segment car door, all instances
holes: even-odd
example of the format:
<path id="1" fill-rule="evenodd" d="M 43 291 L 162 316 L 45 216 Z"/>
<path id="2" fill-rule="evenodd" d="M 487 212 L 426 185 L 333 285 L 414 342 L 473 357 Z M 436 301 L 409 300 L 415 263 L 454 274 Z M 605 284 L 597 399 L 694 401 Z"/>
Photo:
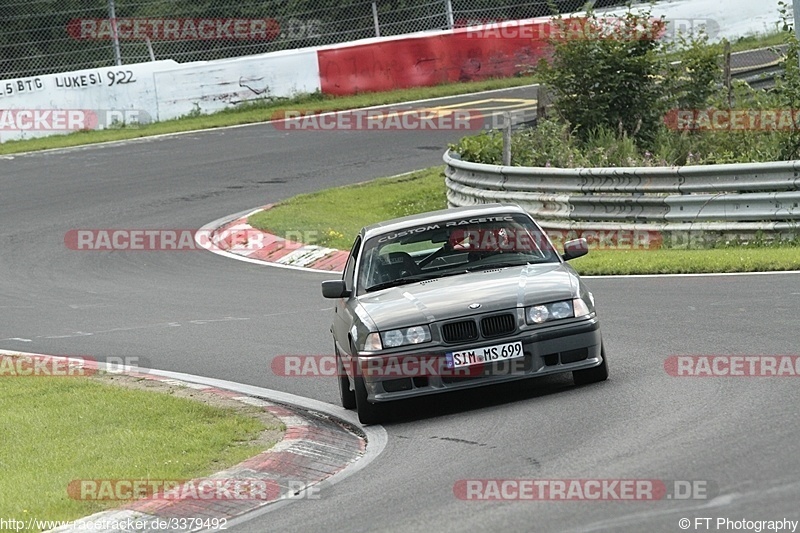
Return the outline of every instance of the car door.
<path id="1" fill-rule="evenodd" d="M 334 316 L 333 333 L 340 353 L 344 356 L 351 351 L 348 340 L 348 334 L 356 318 L 352 307 L 357 304 L 354 293 L 355 285 L 355 272 L 358 255 L 361 247 L 361 237 L 359 236 L 354 243 L 347 261 L 342 278 L 345 283 L 346 289 L 351 292 L 350 296 L 335 300 L 334 307 L 335 314 Z"/>

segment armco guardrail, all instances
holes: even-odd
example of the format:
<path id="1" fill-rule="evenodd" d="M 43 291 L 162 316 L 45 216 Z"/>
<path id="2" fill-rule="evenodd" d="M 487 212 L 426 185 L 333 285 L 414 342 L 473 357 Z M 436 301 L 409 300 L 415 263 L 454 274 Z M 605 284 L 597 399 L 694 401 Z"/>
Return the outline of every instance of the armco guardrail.
<path id="1" fill-rule="evenodd" d="M 654 229 L 662 232 L 679 231 L 705 231 L 744 236 L 760 231 L 768 234 L 793 235 L 800 226 L 800 161 L 677 167 L 586 168 L 574 169 L 499 166 L 473 163 L 460 160 L 459 156 L 448 151 L 444 155 L 448 202 L 451 207 L 497 202 L 518 203 L 549 229 Z"/>

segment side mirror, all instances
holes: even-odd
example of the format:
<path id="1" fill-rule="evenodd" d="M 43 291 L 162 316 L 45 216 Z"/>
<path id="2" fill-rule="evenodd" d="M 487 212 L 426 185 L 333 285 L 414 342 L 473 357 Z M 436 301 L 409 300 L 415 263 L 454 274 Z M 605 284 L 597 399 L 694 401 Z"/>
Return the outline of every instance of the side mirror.
<path id="1" fill-rule="evenodd" d="M 350 295 L 350 291 L 346 290 L 346 285 L 344 280 L 328 280 L 321 283 L 323 297 L 332 299 L 336 299 L 346 297 Z"/>
<path id="2" fill-rule="evenodd" d="M 586 255 L 589 252 L 587 240 L 584 238 L 580 238 L 564 242 L 564 253 L 561 257 L 566 261 Z"/>

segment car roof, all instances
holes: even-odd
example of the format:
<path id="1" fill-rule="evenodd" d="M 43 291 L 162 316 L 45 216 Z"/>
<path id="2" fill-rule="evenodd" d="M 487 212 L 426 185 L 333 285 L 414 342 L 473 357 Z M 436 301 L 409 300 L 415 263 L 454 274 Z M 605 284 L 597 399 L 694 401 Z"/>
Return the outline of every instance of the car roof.
<path id="1" fill-rule="evenodd" d="M 515 204 L 506 204 L 495 203 L 445 209 L 402 217 L 381 222 L 364 227 L 361 232 L 362 236 L 367 239 L 377 235 L 419 225 L 440 223 L 459 218 L 469 218 L 505 214 L 527 214 L 525 210 Z"/>

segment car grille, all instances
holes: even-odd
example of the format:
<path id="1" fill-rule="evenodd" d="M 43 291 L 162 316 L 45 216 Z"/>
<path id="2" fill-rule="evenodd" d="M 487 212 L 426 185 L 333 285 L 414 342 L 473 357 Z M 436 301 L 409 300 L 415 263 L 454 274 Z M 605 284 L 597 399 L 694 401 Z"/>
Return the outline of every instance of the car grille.
<path id="1" fill-rule="evenodd" d="M 466 321 L 455 322 L 442 325 L 442 336 L 445 342 L 452 343 L 477 339 L 478 335 L 477 326 L 473 320 L 464 320 Z"/>
<path id="2" fill-rule="evenodd" d="M 483 318 L 481 321 L 481 332 L 484 337 L 496 337 L 511 333 L 516 330 L 516 322 L 514 314 L 502 314 Z"/>

